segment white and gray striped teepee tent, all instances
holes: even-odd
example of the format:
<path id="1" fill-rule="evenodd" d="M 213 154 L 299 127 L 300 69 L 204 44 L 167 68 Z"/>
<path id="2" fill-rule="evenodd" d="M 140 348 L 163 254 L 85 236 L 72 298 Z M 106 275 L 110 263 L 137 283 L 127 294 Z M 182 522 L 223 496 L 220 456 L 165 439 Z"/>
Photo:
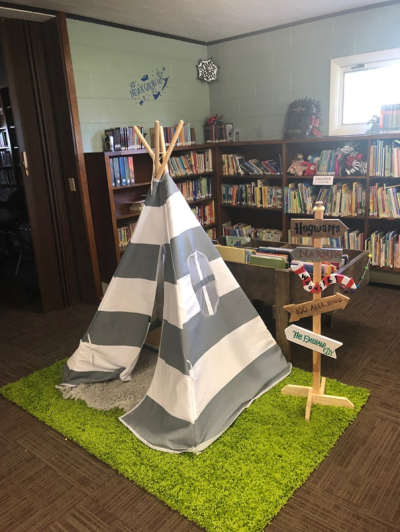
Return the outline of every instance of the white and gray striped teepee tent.
<path id="1" fill-rule="evenodd" d="M 201 451 L 219 437 L 249 404 L 289 374 L 291 367 L 261 319 L 239 286 L 169 175 L 165 175 L 162 179 L 153 183 L 133 236 L 93 320 L 79 347 L 65 365 L 63 373 L 63 384 L 91 383 L 115 379 L 130 380 L 149 328 L 158 323 L 163 324 L 158 359 L 153 379 L 145 397 L 135 408 L 120 419 L 137 437 L 152 448 L 169 452 Z"/>

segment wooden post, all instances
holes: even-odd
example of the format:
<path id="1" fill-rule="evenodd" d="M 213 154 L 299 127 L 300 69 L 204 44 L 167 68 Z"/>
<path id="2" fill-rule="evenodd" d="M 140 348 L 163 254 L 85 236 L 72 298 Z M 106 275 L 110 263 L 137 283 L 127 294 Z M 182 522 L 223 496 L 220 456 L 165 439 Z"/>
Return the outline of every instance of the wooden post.
<path id="1" fill-rule="evenodd" d="M 354 405 L 345 397 L 341 397 L 325 395 L 325 385 L 326 381 L 325 377 L 321 379 L 321 353 L 313 350 L 313 380 L 312 387 L 293 385 L 287 385 L 282 390 L 282 394 L 307 397 L 305 418 L 308 422 L 310 418 L 312 404 L 320 404 L 329 406 L 340 406 L 354 409 Z M 313 283 L 318 284 L 321 280 L 321 262 L 313 261 Z M 313 333 L 321 336 L 321 312 L 313 316 Z M 323 213 L 324 211 L 323 202 L 317 201 L 314 208 L 314 220 L 323 220 Z M 319 238 L 313 238 L 313 246 L 316 248 L 322 248 L 323 237 Z M 313 302 L 321 300 L 321 292 L 317 293 L 313 293 Z"/>
<path id="2" fill-rule="evenodd" d="M 160 124 L 158 120 L 156 120 L 155 123 L 155 148 L 154 155 L 155 153 L 154 161 L 155 171 L 155 175 L 157 175 L 159 170 L 160 164 Z"/>
<path id="3" fill-rule="evenodd" d="M 291 342 L 286 337 L 284 331 L 289 323 L 289 316 L 287 312 L 283 307 L 289 303 L 290 303 L 290 280 L 291 274 L 289 270 L 281 269 L 275 269 L 275 316 L 276 340 L 282 351 L 286 359 L 289 361 L 291 357 Z"/>

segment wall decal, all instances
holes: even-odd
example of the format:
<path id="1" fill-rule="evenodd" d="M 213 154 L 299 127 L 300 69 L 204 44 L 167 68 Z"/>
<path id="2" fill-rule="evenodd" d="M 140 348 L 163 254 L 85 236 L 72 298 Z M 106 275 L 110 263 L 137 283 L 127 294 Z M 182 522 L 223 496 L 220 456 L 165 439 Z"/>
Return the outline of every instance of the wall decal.
<path id="1" fill-rule="evenodd" d="M 217 72 L 219 67 L 210 59 L 208 60 L 200 60 L 197 66 L 198 72 L 198 79 L 204 81 L 208 83 L 212 81 L 217 81 Z"/>
<path id="2" fill-rule="evenodd" d="M 132 99 L 138 104 L 142 106 L 145 102 L 158 100 L 168 88 L 169 77 L 166 72 L 166 67 L 162 66 L 162 67 L 148 74 L 143 75 L 140 79 L 132 81 L 130 84 L 130 94 Z"/>

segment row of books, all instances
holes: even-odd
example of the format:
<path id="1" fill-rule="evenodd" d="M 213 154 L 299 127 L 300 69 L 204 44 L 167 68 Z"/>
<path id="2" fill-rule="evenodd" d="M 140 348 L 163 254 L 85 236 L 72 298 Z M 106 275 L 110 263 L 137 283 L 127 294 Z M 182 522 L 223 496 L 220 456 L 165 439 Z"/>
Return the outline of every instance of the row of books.
<path id="1" fill-rule="evenodd" d="M 360 217 L 365 214 L 365 210 L 366 194 L 364 185 L 358 182 L 348 183 L 338 183 L 331 186 L 324 186 L 318 189 L 307 182 L 302 182 L 298 183 L 290 183 L 284 190 L 284 212 L 299 214 L 312 214 L 314 205 L 316 201 L 322 201 L 325 208 L 325 216 L 349 216 Z"/>
<path id="2" fill-rule="evenodd" d="M 133 234 L 136 224 L 137 223 L 130 223 L 128 224 L 118 228 L 118 230 L 119 244 L 120 248 L 125 248 L 128 244 Z"/>
<path id="3" fill-rule="evenodd" d="M 8 147 L 8 140 L 7 135 L 5 131 L 0 131 L 0 147 Z"/>
<path id="4" fill-rule="evenodd" d="M 177 182 L 177 186 L 186 200 L 191 201 L 205 199 L 212 196 L 212 179 L 204 177 L 199 179 Z"/>
<path id="5" fill-rule="evenodd" d="M 216 228 L 214 227 L 215 228 L 210 228 L 206 230 L 206 233 L 210 239 L 211 240 L 215 240 L 217 237 L 216 232 Z"/>
<path id="6" fill-rule="evenodd" d="M 232 221 L 222 224 L 222 232 L 223 236 L 249 237 L 255 239 L 277 242 L 281 241 L 282 237 L 282 230 L 276 229 L 255 228 L 248 224 L 240 223 L 232 225 Z"/>
<path id="7" fill-rule="evenodd" d="M 8 198 L 9 200 L 10 195 L 16 191 L 16 190 L 15 186 L 14 188 L 10 187 L 11 188 L 0 188 L 0 202 L 7 202 Z"/>
<path id="8" fill-rule="evenodd" d="M 364 233 L 359 230 L 347 231 L 341 237 L 335 238 L 323 238 L 323 245 L 326 246 L 340 248 L 344 249 L 363 250 L 364 248 Z M 291 236 L 291 229 L 288 232 L 288 239 L 289 243 L 304 245 L 313 246 L 313 240 L 311 237 L 307 237 Z"/>
<path id="9" fill-rule="evenodd" d="M 316 174 L 319 175 L 340 175 L 340 171 L 337 164 L 336 150 L 322 150 L 318 164 Z"/>
<path id="10" fill-rule="evenodd" d="M 190 175 L 195 175 L 207 172 L 212 172 L 213 168 L 212 161 L 212 151 L 209 149 L 201 152 L 191 151 L 188 153 L 180 156 L 170 157 L 168 164 L 171 177 L 182 177 Z"/>
<path id="11" fill-rule="evenodd" d="M 239 205 L 260 208 L 264 208 L 277 209 L 282 208 L 282 187 L 265 185 L 259 179 L 258 181 L 247 184 L 234 185 L 228 184 L 221 186 L 222 194 L 222 205 Z"/>
<path id="12" fill-rule="evenodd" d="M 5 185 L 15 185 L 16 183 L 14 174 L 13 169 L 8 169 L 0 168 L 0 184 Z"/>
<path id="13" fill-rule="evenodd" d="M 113 157 L 109 159 L 110 163 L 110 169 L 112 185 L 114 187 L 126 186 L 127 185 L 134 184 L 134 165 L 133 156 L 126 156 L 122 157 Z"/>
<path id="14" fill-rule="evenodd" d="M 204 205 L 200 205 L 192 206 L 191 209 L 201 225 L 207 225 L 215 223 L 215 210 L 214 201 L 211 201 L 210 204 Z"/>
<path id="15" fill-rule="evenodd" d="M 226 142 L 228 139 L 226 124 L 222 123 L 220 124 L 212 124 L 204 126 L 205 140 L 206 143 L 215 142 Z"/>
<path id="16" fill-rule="evenodd" d="M 372 256 L 371 261 L 371 265 L 374 266 L 394 268 L 400 268 L 400 234 L 395 231 L 388 232 L 386 233 L 382 231 L 374 231 L 365 243 L 365 249 L 369 251 Z"/>
<path id="17" fill-rule="evenodd" d="M 400 140 L 378 140 L 372 142 L 370 149 L 370 176 L 387 177 L 400 177 Z"/>
<path id="18" fill-rule="evenodd" d="M 390 104 L 386 105 L 382 105 L 380 112 L 380 133 L 390 133 L 400 131 L 400 104 Z"/>
<path id="19" fill-rule="evenodd" d="M 370 188 L 370 201 L 369 212 L 370 216 L 385 218 L 400 218 L 400 186 L 395 185 L 393 186 L 388 186 L 384 183 L 383 186 L 376 185 Z"/>
<path id="20" fill-rule="evenodd" d="M 195 129 L 190 127 L 190 123 L 185 123 L 182 128 L 176 143 L 176 146 L 184 146 L 191 145 L 196 143 Z M 164 139 L 165 145 L 169 146 L 172 140 L 176 130 L 176 126 L 171 127 L 163 127 Z M 150 133 L 151 145 L 154 149 L 155 143 L 155 129 L 150 127 Z"/>
<path id="21" fill-rule="evenodd" d="M 129 150 L 142 149 L 143 147 L 141 143 L 139 138 L 135 132 L 132 125 L 127 127 L 120 127 L 112 128 L 105 130 L 105 135 L 109 140 L 110 145 L 108 147 L 107 151 L 122 151 Z M 144 127 L 137 126 L 142 135 L 144 135 Z"/>
<path id="22" fill-rule="evenodd" d="M 237 154 L 222 154 L 222 167 L 223 175 L 267 175 L 281 175 L 282 171 L 281 168 L 281 164 L 271 160 L 260 161 L 256 159 L 245 160 L 244 156 Z"/>
<path id="23" fill-rule="evenodd" d="M 3 150 L 4 151 L 0 151 L 0 164 L 1 166 L 5 166 L 12 165 L 12 157 L 10 152 Z"/>

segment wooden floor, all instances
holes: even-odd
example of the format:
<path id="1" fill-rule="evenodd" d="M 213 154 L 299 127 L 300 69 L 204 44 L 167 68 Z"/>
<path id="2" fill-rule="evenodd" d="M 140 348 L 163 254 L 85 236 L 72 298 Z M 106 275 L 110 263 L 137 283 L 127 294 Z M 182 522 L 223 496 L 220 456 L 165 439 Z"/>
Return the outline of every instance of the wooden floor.
<path id="1" fill-rule="evenodd" d="M 323 356 L 323 374 L 349 384 L 367 387 L 372 392 L 369 402 L 320 467 L 295 494 L 267 529 L 271 532 L 399 532 L 400 525 L 400 290 L 370 286 L 351 296 L 352 300 L 345 310 L 335 314 L 333 331 L 324 330 L 325 334 L 343 342 L 336 361 Z M 0 532 L 39 531 L 70 532 L 74 531 L 187 532 L 200 529 L 110 468 L 6 400 L 0 398 Z M 0 384 L 5 384 L 71 354 L 88 326 L 95 308 L 81 306 L 46 315 L 0 303 Z M 294 365 L 311 370 L 311 355 L 299 347 L 292 357 Z"/>

